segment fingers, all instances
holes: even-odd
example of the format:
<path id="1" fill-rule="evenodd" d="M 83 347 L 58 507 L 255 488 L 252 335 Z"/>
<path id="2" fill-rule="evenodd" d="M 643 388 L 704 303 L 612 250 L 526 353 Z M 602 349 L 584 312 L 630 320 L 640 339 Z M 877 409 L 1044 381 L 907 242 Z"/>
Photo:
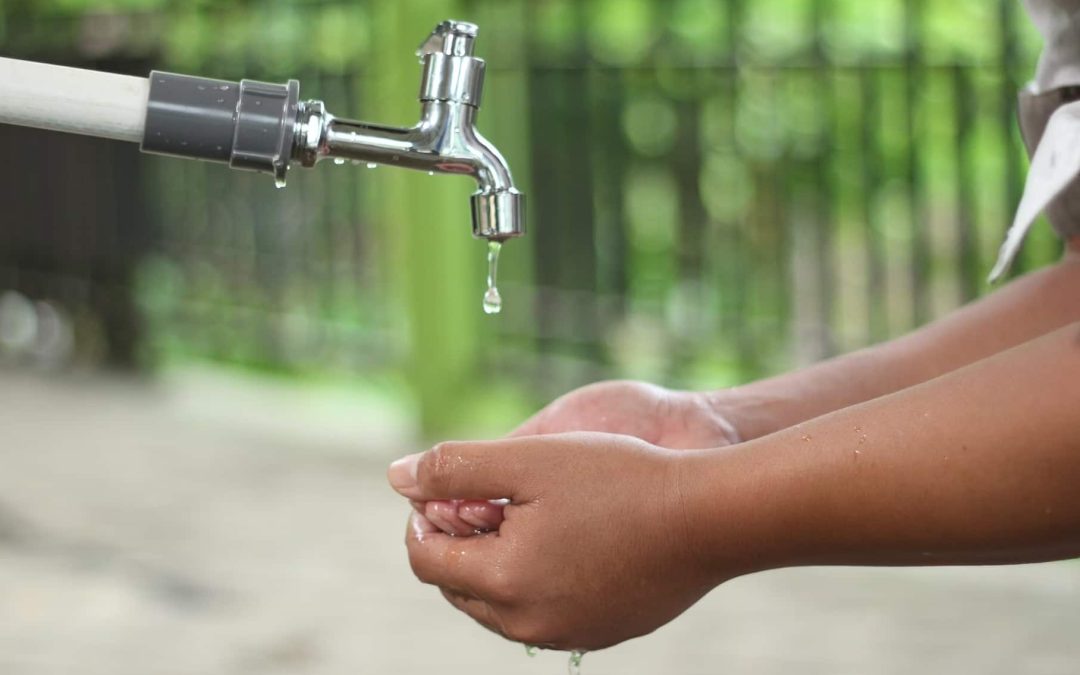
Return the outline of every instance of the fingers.
<path id="1" fill-rule="evenodd" d="M 445 533 L 460 537 L 469 536 L 475 534 L 481 529 L 464 520 L 460 514 L 461 501 L 437 501 L 426 503 L 424 511 L 425 517 Z"/>
<path id="2" fill-rule="evenodd" d="M 389 468 L 388 479 L 395 490 L 410 500 L 421 501 L 438 501 L 459 499 L 484 500 L 508 498 L 517 499 L 527 492 L 529 473 L 525 465 L 529 451 L 535 443 L 535 439 L 478 443 L 444 443 L 425 453 L 410 456 L 396 462 Z"/>
<path id="3" fill-rule="evenodd" d="M 420 513 L 412 513 L 409 518 L 406 539 L 407 544 L 412 539 L 422 540 L 427 536 L 441 533 L 441 530 Z"/>
<path id="4" fill-rule="evenodd" d="M 504 518 L 504 504 L 482 501 L 480 502 L 462 502 L 458 508 L 458 514 L 462 520 L 481 531 L 497 531 Z"/>
<path id="5" fill-rule="evenodd" d="M 424 517 L 444 533 L 456 536 L 470 536 L 498 530 L 504 519 L 505 501 L 464 501 L 460 500 L 425 502 L 410 500 L 410 504 L 416 512 Z"/>
<path id="6" fill-rule="evenodd" d="M 461 538 L 451 536 L 442 532 L 424 516 L 413 512 L 410 517 L 406 540 L 410 563 L 414 573 L 420 581 L 470 597 L 478 597 L 482 594 L 477 591 L 486 587 L 487 580 L 493 577 L 493 569 L 497 559 L 497 536 L 492 534 Z"/>

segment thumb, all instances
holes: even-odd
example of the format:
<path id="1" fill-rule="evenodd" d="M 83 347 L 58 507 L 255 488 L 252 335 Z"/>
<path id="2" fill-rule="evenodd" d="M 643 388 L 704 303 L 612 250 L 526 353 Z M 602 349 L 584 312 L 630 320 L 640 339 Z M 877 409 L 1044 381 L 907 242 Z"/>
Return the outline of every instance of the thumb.
<path id="1" fill-rule="evenodd" d="M 529 444 L 521 440 L 465 443 L 443 443 L 426 452 L 406 457 L 392 464 L 388 472 L 390 485 L 400 494 L 414 501 L 454 500 L 485 500 L 508 499 L 515 501 L 522 499 L 530 471 L 525 467 L 525 454 Z"/>

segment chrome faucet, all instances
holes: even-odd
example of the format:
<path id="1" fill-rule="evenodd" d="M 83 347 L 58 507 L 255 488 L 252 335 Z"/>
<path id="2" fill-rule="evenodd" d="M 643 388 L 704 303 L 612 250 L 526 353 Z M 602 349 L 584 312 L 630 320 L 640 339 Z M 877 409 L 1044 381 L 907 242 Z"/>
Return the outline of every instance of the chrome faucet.
<path id="1" fill-rule="evenodd" d="M 0 58 L 0 122 L 140 143 L 143 152 L 228 164 L 232 168 L 269 174 L 283 188 L 291 165 L 311 167 L 326 158 L 390 165 L 430 172 L 473 176 L 480 188 L 472 197 L 473 235 L 496 242 L 525 234 L 525 196 L 515 188 L 509 167 L 500 153 L 475 129 L 487 65 L 473 54 L 478 27 L 469 23 L 448 20 L 437 26 L 417 51 L 423 65 L 420 99 L 422 120 L 412 128 L 398 128 L 334 118 L 320 101 L 299 102 L 299 81 L 278 84 L 249 80 L 237 82 L 154 71 L 146 78 L 127 77 Z"/>
<path id="2" fill-rule="evenodd" d="M 474 55 L 474 44 L 478 34 L 477 25 L 456 21 L 445 21 L 437 27 L 417 51 L 423 65 L 420 96 L 421 120 L 412 128 L 398 128 L 337 118 L 327 112 L 321 100 L 299 103 L 292 158 L 308 168 L 325 159 L 347 160 L 400 167 L 435 173 L 473 176 L 478 184 L 478 190 L 472 197 L 473 235 L 492 241 L 501 241 L 525 234 L 525 195 L 516 189 L 509 166 L 498 150 L 476 130 L 476 121 L 481 103 L 486 64 Z"/>

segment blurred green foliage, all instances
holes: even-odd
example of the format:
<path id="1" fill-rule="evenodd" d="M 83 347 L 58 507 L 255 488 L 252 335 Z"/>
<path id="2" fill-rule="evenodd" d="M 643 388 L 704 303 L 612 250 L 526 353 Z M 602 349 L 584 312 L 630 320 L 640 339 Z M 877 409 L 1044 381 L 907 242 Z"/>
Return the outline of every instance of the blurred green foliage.
<path id="1" fill-rule="evenodd" d="M 895 335 L 986 291 L 982 281 L 1022 187 L 1025 159 L 1009 110 L 1016 90 L 1032 71 L 1040 44 L 1016 0 L 183 0 L 0 0 L 0 47 L 6 55 L 90 62 L 122 58 L 160 68 L 228 78 L 302 79 L 304 95 L 325 98 L 333 112 L 396 124 L 412 122 L 419 76 L 411 51 L 436 21 L 449 16 L 478 21 L 490 73 L 481 127 L 505 153 L 532 200 L 530 238 L 508 245 L 504 266 L 507 316 L 490 321 L 479 313 L 484 248 L 468 242 L 467 184 L 397 172 L 324 168 L 291 178 L 292 188 L 281 195 L 255 177 L 226 175 L 218 167 L 148 160 L 158 251 L 143 263 L 136 290 L 155 330 L 148 348 L 164 358 L 206 358 L 286 371 L 369 377 L 406 372 L 430 432 L 442 432 L 537 403 L 564 389 L 601 376 L 645 376 L 678 386 L 725 386 Z M 1058 244 L 1042 227 L 1029 246 L 1023 265 L 1040 265 L 1056 256 Z"/>

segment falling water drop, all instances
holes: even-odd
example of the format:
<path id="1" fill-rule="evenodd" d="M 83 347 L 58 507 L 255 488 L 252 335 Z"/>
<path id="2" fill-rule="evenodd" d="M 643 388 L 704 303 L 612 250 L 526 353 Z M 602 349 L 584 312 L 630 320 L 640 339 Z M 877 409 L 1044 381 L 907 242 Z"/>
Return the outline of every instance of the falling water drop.
<path id="1" fill-rule="evenodd" d="M 502 309 L 502 299 L 497 287 L 490 287 L 486 292 L 483 299 L 483 308 L 486 314 L 491 315 L 495 315 L 501 313 Z"/>
<path id="2" fill-rule="evenodd" d="M 486 314 L 491 315 L 499 314 L 502 309 L 502 299 L 497 287 L 497 281 L 498 263 L 502 245 L 500 242 L 494 241 L 489 243 L 488 256 L 488 264 L 487 287 L 483 300 L 483 308 Z"/>
<path id="3" fill-rule="evenodd" d="M 527 657 L 534 658 L 538 655 L 539 649 L 536 645 L 525 645 L 525 650 Z"/>
<path id="4" fill-rule="evenodd" d="M 580 675 L 581 669 L 581 663 L 586 652 L 576 650 L 571 652 L 568 664 L 568 675 Z"/>

